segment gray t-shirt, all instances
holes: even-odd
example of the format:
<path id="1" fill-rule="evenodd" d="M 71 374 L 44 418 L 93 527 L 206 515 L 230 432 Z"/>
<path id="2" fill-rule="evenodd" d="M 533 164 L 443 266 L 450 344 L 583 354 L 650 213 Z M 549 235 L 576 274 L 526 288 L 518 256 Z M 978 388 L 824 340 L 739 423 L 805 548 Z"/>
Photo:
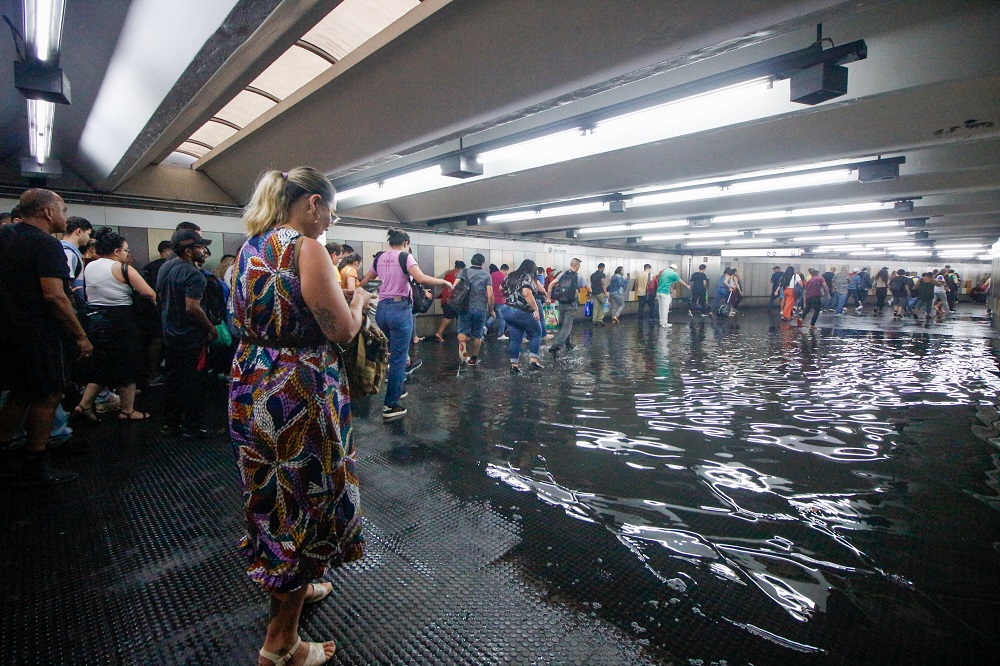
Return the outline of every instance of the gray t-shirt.
<path id="1" fill-rule="evenodd" d="M 473 266 L 459 273 L 460 276 L 464 273 L 469 282 L 470 290 L 468 305 L 468 310 L 484 311 L 488 311 L 487 291 L 487 287 L 492 287 L 492 280 L 490 274 L 481 267 Z"/>
<path id="2" fill-rule="evenodd" d="M 206 278 L 199 269 L 192 264 L 175 257 L 163 264 L 158 273 L 156 289 L 161 308 L 163 332 L 167 336 L 184 336 L 204 331 L 187 313 L 185 298 L 202 299 L 207 285 Z"/>

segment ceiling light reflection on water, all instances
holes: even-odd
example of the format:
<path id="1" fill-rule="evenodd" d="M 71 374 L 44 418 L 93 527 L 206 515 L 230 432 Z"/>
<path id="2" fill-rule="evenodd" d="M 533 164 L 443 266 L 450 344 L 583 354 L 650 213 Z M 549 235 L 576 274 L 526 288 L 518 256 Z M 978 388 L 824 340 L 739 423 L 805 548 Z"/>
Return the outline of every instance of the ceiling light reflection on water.
<path id="1" fill-rule="evenodd" d="M 718 344 L 696 339 L 685 345 L 655 349 L 650 358 L 620 356 L 607 347 L 614 369 L 579 386 L 569 383 L 577 422 L 540 421 L 538 436 L 548 447 L 543 465 L 517 466 L 505 455 L 487 465 L 487 474 L 565 511 L 568 516 L 606 528 L 663 584 L 686 571 L 695 586 L 684 593 L 695 598 L 710 581 L 764 597 L 796 623 L 809 624 L 828 612 L 832 593 L 852 597 L 855 586 L 872 585 L 907 590 L 919 588 L 905 572 L 894 570 L 869 553 L 883 535 L 904 538 L 920 530 L 924 508 L 912 501 L 916 480 L 903 477 L 914 443 L 907 429 L 920 429 L 925 418 L 953 413 L 960 423 L 969 406 L 994 403 L 1000 390 L 996 359 L 984 340 L 972 338 L 836 337 L 822 340 L 772 335 L 752 339 L 744 333 L 740 344 Z M 701 602 L 699 613 L 795 651 L 821 651 L 778 622 Z M 618 430 L 594 428 L 596 416 Z M 576 454 L 557 446 L 557 441 L 575 445 Z M 675 607 L 673 603 L 656 606 L 663 613 Z"/>

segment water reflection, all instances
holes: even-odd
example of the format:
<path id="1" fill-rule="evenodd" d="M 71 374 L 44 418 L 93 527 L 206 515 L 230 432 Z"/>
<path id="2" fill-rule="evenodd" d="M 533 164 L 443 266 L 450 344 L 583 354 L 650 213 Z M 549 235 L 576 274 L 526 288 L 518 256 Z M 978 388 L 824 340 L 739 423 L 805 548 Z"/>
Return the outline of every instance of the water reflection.
<path id="1" fill-rule="evenodd" d="M 983 338 L 842 329 L 806 332 L 774 325 L 773 331 L 698 321 L 681 330 L 623 330 L 615 335 L 584 338 L 589 349 L 562 362 L 553 404 L 537 403 L 515 390 L 498 425 L 520 435 L 514 446 L 493 448 L 486 474 L 563 511 L 570 517 L 609 530 L 674 596 L 693 593 L 677 574 L 682 568 L 694 587 L 712 580 L 766 600 L 796 623 L 806 624 L 827 613 L 834 589 L 848 597 L 859 580 L 911 591 L 921 583 L 883 563 L 884 553 L 872 555 L 873 534 L 906 536 L 918 529 L 927 509 L 912 501 L 913 479 L 905 477 L 914 438 L 928 415 L 959 414 L 980 405 L 980 439 L 1000 444 L 1000 413 L 991 407 L 1000 392 L 996 358 Z M 795 652 L 822 651 L 781 623 L 719 608 L 714 617 Z M 984 503 L 1000 509 L 1000 453 L 987 483 L 996 496 L 974 495 Z"/>

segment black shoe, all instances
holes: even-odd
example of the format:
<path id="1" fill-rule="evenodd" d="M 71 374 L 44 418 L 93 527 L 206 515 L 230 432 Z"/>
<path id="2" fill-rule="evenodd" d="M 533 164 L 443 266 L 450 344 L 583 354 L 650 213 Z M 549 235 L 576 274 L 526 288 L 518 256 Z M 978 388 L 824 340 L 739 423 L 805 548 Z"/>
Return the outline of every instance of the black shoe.
<path id="1" fill-rule="evenodd" d="M 180 436 L 184 439 L 208 439 L 218 437 L 228 433 L 229 431 L 228 427 L 221 426 L 217 427 L 201 427 L 183 428 Z"/>
<path id="2" fill-rule="evenodd" d="M 530 363 L 530 367 L 535 370 L 541 370 L 545 367 L 533 359 Z"/>
<path id="3" fill-rule="evenodd" d="M 565 345 L 566 350 L 572 350 L 576 348 L 576 345 L 568 342 Z"/>
<path id="4" fill-rule="evenodd" d="M 557 357 L 559 349 L 558 347 L 549 347 L 548 352 L 555 358 Z"/>
<path id="5" fill-rule="evenodd" d="M 384 406 L 382 414 L 384 421 L 394 420 L 406 416 L 407 410 L 401 406 L 398 405 L 393 407 Z"/>
<path id="6" fill-rule="evenodd" d="M 521 370 L 519 366 L 514 364 L 511 364 L 510 369 L 510 374 L 514 375 L 521 374 Z"/>
<path id="7" fill-rule="evenodd" d="M 422 366 L 423 362 L 421 359 L 417 359 L 413 361 L 412 360 L 411 364 L 406 367 L 405 374 L 409 375 L 415 371 Z"/>
<path id="8" fill-rule="evenodd" d="M 186 430 L 182 425 L 170 423 L 164 423 L 161 427 L 160 432 L 160 436 L 165 437 L 175 437 L 182 436 Z"/>
<path id="9" fill-rule="evenodd" d="M 78 472 L 67 470 L 60 470 L 52 467 L 45 462 L 43 454 L 22 454 L 21 459 L 22 468 L 21 473 L 16 476 L 13 482 L 13 486 L 19 488 L 36 488 L 52 486 L 73 481 L 79 477 Z"/>

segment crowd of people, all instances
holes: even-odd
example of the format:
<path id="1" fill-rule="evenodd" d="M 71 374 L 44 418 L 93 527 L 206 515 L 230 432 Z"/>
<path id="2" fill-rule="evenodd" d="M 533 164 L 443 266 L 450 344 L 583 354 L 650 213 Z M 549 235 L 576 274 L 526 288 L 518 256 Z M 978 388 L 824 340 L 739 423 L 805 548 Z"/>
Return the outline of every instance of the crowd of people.
<path id="1" fill-rule="evenodd" d="M 128 239 L 109 228 L 95 229 L 87 219 L 70 216 L 60 195 L 38 187 L 24 192 L 9 222 L 0 226 L 0 345 L 7 353 L 0 413 L 0 473 L 21 488 L 42 487 L 73 481 L 77 473 L 51 465 L 51 453 L 71 448 L 63 402 L 67 392 L 80 397 L 71 411 L 83 424 L 100 420 L 100 404 L 112 404 L 123 427 L 152 417 L 135 406 L 139 387 L 164 386 L 162 435 L 186 438 L 231 437 L 247 529 L 240 545 L 249 577 L 271 596 L 272 609 L 258 664 L 324 664 L 335 652 L 334 642 L 302 643 L 297 634 L 302 605 L 321 602 L 331 591 L 330 583 L 318 582 L 326 570 L 361 558 L 365 549 L 353 436 L 351 398 L 343 349 L 372 319 L 388 339 L 389 358 L 382 418 L 388 422 L 405 416 L 406 377 L 421 365 L 411 355 L 417 311 L 440 286 L 443 317 L 433 339 L 443 343 L 448 326 L 456 321 L 459 367 L 476 367 L 488 330 L 507 346 L 510 374 L 543 369 L 540 344 L 548 336 L 551 358 L 573 348 L 572 330 L 579 309 L 587 304 L 594 326 L 618 325 L 630 287 L 635 286 L 639 315 L 667 328 L 676 289 L 690 289 L 689 315 L 735 317 L 743 295 L 743 282 L 735 267 L 722 272 L 709 305 L 710 282 L 704 263 L 684 282 L 673 264 L 656 274 L 648 263 L 633 281 L 620 265 L 608 277 L 603 262 L 588 278 L 580 273 L 582 261 L 574 257 L 565 271 L 543 270 L 528 258 L 516 267 L 489 265 L 481 252 L 458 262 L 440 278 L 422 273 L 404 230 L 388 230 L 389 251 L 379 252 L 366 272 L 353 247 L 317 241 L 336 219 L 334 187 L 323 174 L 306 166 L 286 172 L 268 171 L 258 183 L 243 218 L 248 238 L 236 255 L 225 255 L 213 272 L 204 268 L 213 244 L 194 223 L 182 222 L 157 249 L 160 256 L 140 270 L 133 267 Z M 872 295 L 876 315 L 891 307 L 894 316 L 944 317 L 955 308 L 961 278 L 949 267 L 919 276 L 883 268 L 872 279 L 866 269 L 799 272 L 774 266 L 768 308 L 780 300 L 783 320 L 815 323 L 822 310 L 840 315 L 851 302 L 858 311 Z M 229 375 L 228 427 L 205 424 L 206 386 L 221 375 Z M 11 445 L 22 428 L 25 442 L 16 453 Z M 525 346 L 529 365 L 520 364 Z"/>

